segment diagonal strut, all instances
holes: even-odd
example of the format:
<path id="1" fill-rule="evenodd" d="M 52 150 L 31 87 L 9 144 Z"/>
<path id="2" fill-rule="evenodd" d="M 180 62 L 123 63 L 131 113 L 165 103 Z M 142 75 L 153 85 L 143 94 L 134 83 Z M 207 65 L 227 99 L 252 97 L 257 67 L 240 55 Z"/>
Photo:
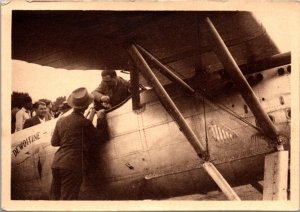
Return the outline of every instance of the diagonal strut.
<path id="1" fill-rule="evenodd" d="M 260 124 L 263 131 L 266 135 L 276 142 L 278 151 L 265 157 L 264 184 L 264 189 L 263 193 L 264 199 L 271 200 L 269 199 L 283 200 L 287 200 L 288 156 L 288 151 L 283 151 L 283 145 L 279 134 L 275 126 L 272 122 L 269 117 L 260 104 L 254 92 L 243 75 L 241 71 L 235 61 L 221 37 L 218 32 L 209 18 L 206 18 L 206 22 L 208 27 L 211 38 L 211 43 L 213 47 L 215 53 L 218 57 L 223 65 L 225 69 L 239 89 L 240 93 L 252 112 L 255 117 Z"/>
<path id="2" fill-rule="evenodd" d="M 228 49 L 225 44 L 218 32 L 209 18 L 206 18 L 206 22 L 209 30 L 211 41 L 214 51 L 223 65 L 225 69 L 239 89 L 240 93 L 247 104 L 251 110 L 261 127 L 265 134 L 271 138 L 277 140 L 278 133 L 276 128 L 265 111 L 263 109 L 254 92 L 248 83 Z"/>
<path id="3" fill-rule="evenodd" d="M 132 45 L 129 51 L 131 55 L 137 66 L 144 75 L 150 80 L 153 85 L 155 92 L 158 96 L 163 105 L 166 107 L 168 112 L 172 115 L 183 133 L 196 152 L 199 157 L 205 160 L 207 159 L 205 148 L 203 144 L 199 140 L 191 128 L 189 127 L 184 118 L 170 97 L 156 77 L 151 69 L 135 45 Z M 227 197 L 230 200 L 240 200 L 240 199 L 235 192 L 221 174 L 211 162 L 206 161 L 201 165 L 204 169 L 219 187 Z"/>

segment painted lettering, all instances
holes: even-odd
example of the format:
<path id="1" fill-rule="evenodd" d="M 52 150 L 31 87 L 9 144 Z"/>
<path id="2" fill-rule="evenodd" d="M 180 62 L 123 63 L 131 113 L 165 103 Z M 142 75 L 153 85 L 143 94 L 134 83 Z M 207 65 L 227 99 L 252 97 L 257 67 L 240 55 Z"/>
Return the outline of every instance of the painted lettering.
<path id="1" fill-rule="evenodd" d="M 39 135 L 40 137 L 40 134 L 38 133 L 33 136 L 34 137 L 34 141 L 40 139 Z"/>
<path id="2" fill-rule="evenodd" d="M 19 149 L 18 151 L 17 146 L 13 151 L 14 156 L 15 156 L 19 153 Z"/>
<path id="3" fill-rule="evenodd" d="M 25 140 L 24 145 L 25 143 L 25 147 L 29 144 L 31 143 L 31 138 L 30 140 L 31 136 L 30 136 Z"/>
<path id="4" fill-rule="evenodd" d="M 21 151 L 22 150 L 35 141 L 39 140 L 40 138 L 40 132 L 37 132 L 37 133 L 28 137 L 19 143 L 19 145 L 17 145 L 13 151 L 14 156 L 17 156 Z"/>

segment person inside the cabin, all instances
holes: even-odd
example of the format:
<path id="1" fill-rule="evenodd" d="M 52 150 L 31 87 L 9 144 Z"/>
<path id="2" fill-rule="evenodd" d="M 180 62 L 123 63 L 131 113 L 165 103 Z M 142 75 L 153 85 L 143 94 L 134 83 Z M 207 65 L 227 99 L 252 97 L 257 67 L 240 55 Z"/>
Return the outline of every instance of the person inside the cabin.
<path id="1" fill-rule="evenodd" d="M 40 101 L 39 101 L 35 103 L 37 108 L 36 107 L 35 113 L 36 115 L 31 118 L 27 119 L 24 124 L 24 129 L 37 125 L 43 123 L 48 120 L 46 116 L 47 115 L 46 104 L 44 102 Z"/>
<path id="2" fill-rule="evenodd" d="M 24 105 L 16 114 L 16 125 L 15 132 L 22 130 L 24 126 L 25 120 L 26 120 L 32 117 L 30 111 L 32 107 L 32 99 L 28 96 L 26 96 L 24 100 Z"/>
<path id="3" fill-rule="evenodd" d="M 96 110 L 103 109 L 107 109 L 113 107 L 117 105 L 130 96 L 130 82 L 117 75 L 115 70 L 103 70 L 101 74 L 102 78 L 102 80 L 98 87 L 92 92 L 92 93 L 94 97 L 94 105 Z"/>
<path id="4" fill-rule="evenodd" d="M 51 141 L 52 146 L 59 147 L 59 148 L 55 154 L 52 165 L 52 176 L 53 176 L 50 193 L 50 200 L 76 200 L 78 197 L 83 178 L 86 174 L 92 173 L 91 172 L 97 156 L 97 147 L 102 141 L 102 129 L 106 128 L 107 124 L 104 109 L 97 111 L 97 124 L 96 129 L 89 119 L 85 118 L 83 114 L 93 100 L 92 94 L 88 93 L 86 88 L 81 87 L 73 91 L 66 101 L 73 109 L 72 113 L 59 119 L 56 124 Z"/>

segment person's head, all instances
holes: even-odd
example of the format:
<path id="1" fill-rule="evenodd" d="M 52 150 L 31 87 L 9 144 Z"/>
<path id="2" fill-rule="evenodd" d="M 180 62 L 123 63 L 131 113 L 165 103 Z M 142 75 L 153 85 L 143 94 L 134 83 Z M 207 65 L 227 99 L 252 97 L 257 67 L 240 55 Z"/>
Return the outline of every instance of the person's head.
<path id="1" fill-rule="evenodd" d="M 46 107 L 50 109 L 51 110 L 52 110 L 52 106 L 53 106 L 51 101 L 47 101 L 46 103 Z"/>
<path id="2" fill-rule="evenodd" d="M 64 101 L 63 103 L 58 106 L 58 112 L 61 114 L 63 114 L 70 110 L 72 108 L 68 105 L 67 101 Z"/>
<path id="3" fill-rule="evenodd" d="M 24 108 L 27 110 L 31 110 L 32 106 L 32 101 L 31 97 L 27 96 L 24 98 Z"/>
<path id="4" fill-rule="evenodd" d="M 103 70 L 101 74 L 102 78 L 102 82 L 106 84 L 110 87 L 114 87 L 116 85 L 116 81 L 117 75 L 115 71 L 116 70 Z"/>
<path id="5" fill-rule="evenodd" d="M 46 108 L 46 104 L 44 102 L 40 101 L 38 101 L 37 103 L 36 101 L 36 106 L 37 106 L 36 110 L 36 114 L 39 118 L 43 118 L 45 117 L 47 112 Z"/>
<path id="6" fill-rule="evenodd" d="M 38 102 L 35 102 L 32 107 L 32 110 L 35 111 L 36 111 L 36 110 L 38 106 Z"/>
<path id="7" fill-rule="evenodd" d="M 67 100 L 68 105 L 70 106 L 76 111 L 84 112 L 92 102 L 93 100 L 93 96 L 89 93 L 88 92 L 86 88 L 82 87 L 73 91 L 70 95 Z"/>

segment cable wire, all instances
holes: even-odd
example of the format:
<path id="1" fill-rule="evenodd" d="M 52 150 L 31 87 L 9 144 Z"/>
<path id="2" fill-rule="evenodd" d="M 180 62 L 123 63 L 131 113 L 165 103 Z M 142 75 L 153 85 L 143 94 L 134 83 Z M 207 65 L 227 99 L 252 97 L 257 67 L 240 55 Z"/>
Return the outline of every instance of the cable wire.
<path id="1" fill-rule="evenodd" d="M 208 140 L 207 125 L 206 119 L 206 115 L 205 100 L 203 95 L 202 100 L 203 104 L 203 108 L 204 112 L 203 111 L 204 116 L 204 120 L 205 134 L 206 150 L 207 161 L 209 158 L 209 151 Z"/>
<path id="2" fill-rule="evenodd" d="M 262 129 L 254 125 L 236 113 L 226 106 L 220 103 L 216 103 L 210 99 L 212 99 L 212 98 L 204 93 L 204 91 L 199 91 L 198 89 L 198 92 L 200 92 L 200 95 L 207 100 L 213 105 L 216 106 L 224 111 L 238 119 L 251 127 L 260 132 L 263 133 Z"/>

